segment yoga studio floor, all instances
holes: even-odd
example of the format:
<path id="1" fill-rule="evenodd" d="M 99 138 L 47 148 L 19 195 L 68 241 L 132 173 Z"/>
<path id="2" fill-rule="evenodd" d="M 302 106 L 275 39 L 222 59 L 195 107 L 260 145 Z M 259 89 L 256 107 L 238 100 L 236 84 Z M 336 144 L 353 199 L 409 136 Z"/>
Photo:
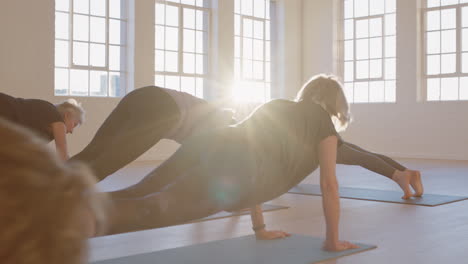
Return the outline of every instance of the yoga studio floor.
<path id="1" fill-rule="evenodd" d="M 376 245 L 375 249 L 320 263 L 357 264 L 368 263 L 391 264 L 412 264 L 465 263 L 468 256 L 468 200 L 432 207 L 388 203 L 346 199 L 341 199 L 341 239 Z M 158 229 L 122 234 L 91 239 L 91 260 L 96 261 L 191 245 L 212 241 L 228 239 L 252 234 L 250 216 L 246 215 Z M 288 206 L 290 208 L 264 213 L 268 229 L 278 229 L 297 234 L 323 237 L 325 227 L 321 204 L 321 197 L 292 194 L 286 194 L 268 203 L 270 204 Z M 452 161 L 404 159 L 400 161 L 408 167 L 421 170 L 426 193 L 468 196 L 468 162 Z M 399 190 L 396 184 L 388 179 L 358 167 L 338 165 L 337 174 L 341 186 L 388 190 Z M 100 190 L 115 190 L 136 182 L 147 172 L 156 167 L 158 163 L 135 162 L 99 184 Z M 304 183 L 319 184 L 318 171 L 304 179 Z M 292 259 L 288 264 L 295 264 Z"/>

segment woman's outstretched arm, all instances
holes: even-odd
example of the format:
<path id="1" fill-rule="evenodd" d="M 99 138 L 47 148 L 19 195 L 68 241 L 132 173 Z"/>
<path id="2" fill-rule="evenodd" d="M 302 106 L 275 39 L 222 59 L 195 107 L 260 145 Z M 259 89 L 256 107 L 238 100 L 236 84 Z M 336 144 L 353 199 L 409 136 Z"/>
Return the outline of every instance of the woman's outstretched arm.
<path id="1" fill-rule="evenodd" d="M 255 206 L 251 208 L 251 212 L 252 228 L 254 231 L 257 239 L 264 240 L 269 240 L 287 237 L 291 235 L 281 230 L 272 230 L 270 231 L 266 230 L 266 226 L 264 222 L 263 213 L 261 205 L 255 205 Z"/>
<path id="2" fill-rule="evenodd" d="M 339 251 L 358 247 L 358 246 L 346 241 L 340 241 L 339 238 L 340 201 L 338 189 L 338 183 L 336 177 L 336 160 L 337 138 L 336 136 L 329 136 L 322 140 L 319 145 L 320 175 L 320 183 L 322 194 L 322 201 L 326 224 L 326 239 L 324 243 L 324 249 L 330 251 Z"/>

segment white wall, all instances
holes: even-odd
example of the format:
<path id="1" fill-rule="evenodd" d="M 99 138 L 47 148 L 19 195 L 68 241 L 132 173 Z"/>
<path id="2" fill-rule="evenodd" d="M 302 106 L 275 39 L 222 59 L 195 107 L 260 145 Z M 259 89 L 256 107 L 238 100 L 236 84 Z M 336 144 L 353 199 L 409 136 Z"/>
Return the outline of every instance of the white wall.
<path id="1" fill-rule="evenodd" d="M 468 160 L 468 102 L 428 102 L 418 101 L 419 70 L 418 27 L 418 0 L 397 0 L 398 13 L 397 23 L 397 104 L 353 104 L 351 108 L 355 120 L 343 135 L 345 139 L 367 148 L 393 156 L 404 157 Z M 303 55 L 303 81 L 312 75 L 322 72 L 334 72 L 334 43 L 335 22 L 337 21 L 336 6 L 339 0 L 303 0 Z"/>
<path id="2" fill-rule="evenodd" d="M 54 103 L 59 102 L 67 98 L 54 96 L 54 0 L 1 0 L 0 8 L 0 91 L 14 96 L 28 98 L 40 98 Z M 292 98 L 294 94 L 289 87 L 299 87 L 302 81 L 301 46 L 301 18 L 300 13 L 302 0 L 277 0 L 278 12 L 278 48 L 273 52 L 277 53 L 279 67 L 280 71 L 275 76 L 280 85 L 278 97 Z M 153 21 L 154 11 L 153 0 L 129 0 L 137 15 L 129 21 L 130 27 L 135 26 L 134 41 L 130 40 L 129 45 L 135 47 L 129 50 L 134 59 L 129 65 L 129 73 L 135 77 L 130 79 L 130 87 L 140 87 L 153 84 L 154 72 L 154 34 Z M 75 130 L 74 134 L 68 136 L 70 154 L 75 154 L 88 144 L 95 132 L 119 101 L 119 98 L 102 98 L 80 97 L 76 100 L 81 102 L 87 113 L 87 120 L 84 125 Z M 225 58 L 233 56 L 233 41 L 231 36 L 227 36 L 229 32 L 233 32 L 233 22 L 226 18 L 232 17 L 233 3 L 220 0 L 219 4 L 215 6 L 214 19 L 221 22 L 221 26 L 213 28 L 213 32 L 221 36 L 213 46 L 219 48 L 214 54 Z M 215 69 L 211 79 L 213 86 L 223 90 L 231 80 L 226 80 L 232 71 L 232 66 L 219 59 L 213 62 Z M 164 140 L 140 158 L 144 160 L 157 160 L 166 159 L 178 146 L 175 142 Z M 211 97 L 222 96 L 226 91 L 212 91 Z"/>

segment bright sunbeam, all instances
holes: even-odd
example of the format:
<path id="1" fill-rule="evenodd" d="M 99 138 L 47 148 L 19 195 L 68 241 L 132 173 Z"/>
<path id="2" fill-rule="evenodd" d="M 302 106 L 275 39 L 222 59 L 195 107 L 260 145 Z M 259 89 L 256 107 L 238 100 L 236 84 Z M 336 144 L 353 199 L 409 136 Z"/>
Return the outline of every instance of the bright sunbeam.
<path id="1" fill-rule="evenodd" d="M 242 82 L 238 81 L 233 85 L 232 94 L 231 98 L 232 98 L 234 102 L 239 103 L 263 103 L 269 100 L 270 94 L 268 89 L 263 82 Z"/>

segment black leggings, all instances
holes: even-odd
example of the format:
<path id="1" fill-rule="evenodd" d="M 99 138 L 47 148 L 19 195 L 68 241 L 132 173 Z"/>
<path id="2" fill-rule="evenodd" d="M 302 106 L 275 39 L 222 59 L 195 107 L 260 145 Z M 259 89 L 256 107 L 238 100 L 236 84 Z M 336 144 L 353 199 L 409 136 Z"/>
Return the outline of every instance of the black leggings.
<path id="1" fill-rule="evenodd" d="M 153 146 L 167 134 L 177 123 L 180 116 L 180 112 L 177 105 L 174 101 L 171 96 L 158 87 L 152 86 L 148 86 L 133 91 L 125 96 L 100 127 L 91 142 L 79 153 L 71 158 L 70 161 L 79 160 L 89 165 L 99 180 L 103 179 L 134 160 Z"/>
<path id="2" fill-rule="evenodd" d="M 392 159 L 386 156 L 379 154 L 370 152 L 350 143 L 344 142 L 337 148 L 337 164 L 353 165 L 357 165 L 365 168 L 374 172 L 385 176 L 391 179 L 393 174 L 396 170 L 403 171 L 407 169 L 404 166 Z"/>

